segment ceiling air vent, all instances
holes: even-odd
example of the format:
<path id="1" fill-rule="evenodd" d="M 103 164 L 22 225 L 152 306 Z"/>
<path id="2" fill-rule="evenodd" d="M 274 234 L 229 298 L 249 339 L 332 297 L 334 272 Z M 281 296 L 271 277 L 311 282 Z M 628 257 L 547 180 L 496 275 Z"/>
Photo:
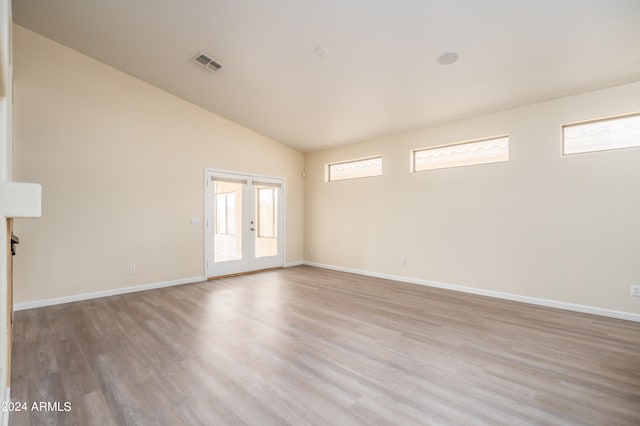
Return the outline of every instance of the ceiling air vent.
<path id="1" fill-rule="evenodd" d="M 222 65 L 212 59 L 207 55 L 201 52 L 192 59 L 191 62 L 211 72 L 214 72 L 222 68 Z"/>

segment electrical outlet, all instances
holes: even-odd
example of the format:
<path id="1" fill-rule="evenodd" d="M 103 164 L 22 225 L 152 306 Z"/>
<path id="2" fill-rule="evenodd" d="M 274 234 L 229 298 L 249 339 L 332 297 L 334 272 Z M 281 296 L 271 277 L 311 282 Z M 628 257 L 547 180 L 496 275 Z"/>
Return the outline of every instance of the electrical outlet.
<path id="1" fill-rule="evenodd" d="M 403 257 L 400 261 L 400 263 L 402 267 L 406 267 L 407 263 L 407 260 L 404 258 Z"/>
<path id="2" fill-rule="evenodd" d="M 631 288 L 631 296 L 640 297 L 640 285 L 632 285 Z"/>
<path id="3" fill-rule="evenodd" d="M 129 268 L 129 274 L 135 274 L 137 273 L 137 269 L 135 265 L 131 265 Z"/>

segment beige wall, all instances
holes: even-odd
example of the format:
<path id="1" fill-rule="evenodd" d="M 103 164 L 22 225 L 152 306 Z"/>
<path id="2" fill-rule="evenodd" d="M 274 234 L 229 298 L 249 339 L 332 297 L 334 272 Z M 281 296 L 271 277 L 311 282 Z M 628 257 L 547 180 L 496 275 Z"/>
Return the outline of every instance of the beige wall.
<path id="1" fill-rule="evenodd" d="M 203 217 L 204 167 L 286 177 L 286 262 L 302 260 L 303 210 L 303 154 L 193 105 L 152 86 L 20 27 L 14 26 L 15 85 L 15 180 L 41 183 L 43 187 L 42 218 L 37 220 L 16 220 L 16 232 L 21 238 L 20 253 L 15 260 L 15 302 L 24 302 L 137 285 L 175 280 L 203 275 L 203 228 L 189 223 L 191 217 Z M 137 275 L 128 275 L 128 265 L 137 265 Z"/>
<path id="2" fill-rule="evenodd" d="M 640 298 L 630 297 L 630 284 L 640 284 L 640 148 L 562 157 L 561 152 L 561 124 L 568 122 L 640 110 L 640 82 L 556 100 L 305 155 L 305 259 L 315 262 L 380 273 L 409 277 L 640 314 Z M 421 172 L 409 174 L 409 150 L 506 133 L 510 135 L 510 162 Z M 324 163 L 376 155 L 383 156 L 383 177 L 324 183 L 323 172 Z M 406 267 L 401 266 L 401 258 L 408 260 Z"/>

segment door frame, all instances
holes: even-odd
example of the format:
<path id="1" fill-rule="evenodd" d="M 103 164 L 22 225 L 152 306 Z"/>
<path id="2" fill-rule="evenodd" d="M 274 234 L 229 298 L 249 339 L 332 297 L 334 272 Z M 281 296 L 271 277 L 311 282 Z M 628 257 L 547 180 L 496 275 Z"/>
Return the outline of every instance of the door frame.
<path id="1" fill-rule="evenodd" d="M 281 195 L 282 209 L 281 215 L 282 227 L 281 237 L 278 238 L 278 249 L 282 254 L 282 268 L 286 263 L 286 178 L 282 176 L 265 175 L 245 172 L 222 169 L 205 167 L 203 176 L 204 212 L 203 222 L 204 252 L 204 273 L 205 279 L 212 277 L 211 273 L 215 265 L 209 265 L 209 260 L 213 251 L 208 234 L 209 227 L 214 225 L 208 223 L 213 212 L 208 199 L 208 187 L 210 180 L 210 174 L 228 174 L 245 176 L 249 179 L 254 179 L 258 180 L 263 179 L 271 179 L 281 181 L 282 187 Z"/>

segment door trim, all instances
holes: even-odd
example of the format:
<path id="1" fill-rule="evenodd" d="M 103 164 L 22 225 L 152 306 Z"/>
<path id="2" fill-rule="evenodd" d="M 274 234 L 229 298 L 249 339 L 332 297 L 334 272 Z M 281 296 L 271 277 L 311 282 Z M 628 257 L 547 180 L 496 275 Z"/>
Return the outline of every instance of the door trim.
<path id="1" fill-rule="evenodd" d="M 213 247 L 209 247 L 209 241 L 207 237 L 208 221 L 213 212 L 211 210 L 207 199 L 208 195 L 209 174 L 213 173 L 241 175 L 245 176 L 251 179 L 273 179 L 282 181 L 282 221 L 283 225 L 280 245 L 282 252 L 282 265 L 278 266 L 283 268 L 286 263 L 286 187 L 286 178 L 282 176 L 265 175 L 231 170 L 205 167 L 203 175 L 203 197 L 204 207 L 203 209 L 204 215 L 202 223 L 203 227 L 203 239 L 204 251 L 203 267 L 205 280 L 216 276 L 209 276 L 214 266 L 207 263 Z"/>

